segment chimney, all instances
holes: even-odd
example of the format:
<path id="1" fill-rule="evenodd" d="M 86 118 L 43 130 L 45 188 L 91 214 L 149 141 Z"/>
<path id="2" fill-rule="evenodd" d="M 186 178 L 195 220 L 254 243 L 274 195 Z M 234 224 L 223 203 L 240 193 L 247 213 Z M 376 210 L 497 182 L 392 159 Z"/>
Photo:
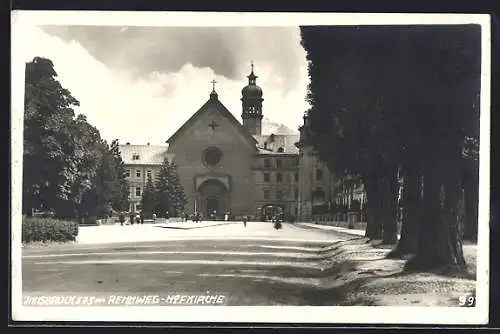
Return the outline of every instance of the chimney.
<path id="1" fill-rule="evenodd" d="M 148 146 L 151 144 L 148 142 L 147 145 Z"/>
<path id="2" fill-rule="evenodd" d="M 130 142 L 127 142 L 126 145 L 130 145 Z"/>

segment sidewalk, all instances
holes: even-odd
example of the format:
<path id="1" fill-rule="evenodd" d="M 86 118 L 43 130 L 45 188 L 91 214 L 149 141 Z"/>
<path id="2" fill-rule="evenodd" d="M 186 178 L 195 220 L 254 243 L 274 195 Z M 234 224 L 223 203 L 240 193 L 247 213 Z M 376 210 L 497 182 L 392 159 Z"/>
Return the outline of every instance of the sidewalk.
<path id="1" fill-rule="evenodd" d="M 309 227 L 325 230 L 331 230 L 348 234 L 360 236 L 365 236 L 365 230 L 357 229 L 351 229 L 342 227 L 327 225 L 316 224 L 312 223 L 307 223 L 303 222 L 301 223 L 296 223 L 296 224 Z M 400 234 L 397 235 L 398 241 L 400 237 Z"/>
<path id="2" fill-rule="evenodd" d="M 294 223 L 300 226 L 304 226 L 325 230 L 333 230 L 339 232 L 355 235 L 360 236 L 364 236 L 365 234 L 365 230 L 355 229 L 351 229 L 342 227 L 327 225 L 316 224 L 312 223 L 301 222 L 297 223 Z"/>

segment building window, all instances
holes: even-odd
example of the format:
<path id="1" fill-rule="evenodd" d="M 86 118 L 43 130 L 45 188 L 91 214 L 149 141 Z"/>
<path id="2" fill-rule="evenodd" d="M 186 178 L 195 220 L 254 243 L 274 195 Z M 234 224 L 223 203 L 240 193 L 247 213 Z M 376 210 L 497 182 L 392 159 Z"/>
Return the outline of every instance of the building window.
<path id="1" fill-rule="evenodd" d="M 136 177 L 141 177 L 141 170 L 136 170 Z"/>
<path id="2" fill-rule="evenodd" d="M 264 149 L 268 149 L 267 148 L 268 145 L 266 141 L 264 144 Z"/>
<path id="3" fill-rule="evenodd" d="M 138 154 L 133 154 L 132 159 L 133 160 L 139 160 L 139 158 L 140 158 Z"/>
<path id="4" fill-rule="evenodd" d="M 321 169 L 317 169 L 316 172 L 316 179 L 317 181 L 321 181 L 323 178 L 323 174 Z"/>
<path id="5" fill-rule="evenodd" d="M 152 171 L 150 170 L 147 171 L 147 176 L 148 178 L 152 177 Z"/>
<path id="6" fill-rule="evenodd" d="M 269 173 L 264 173 L 264 182 L 270 182 L 270 177 Z"/>
<path id="7" fill-rule="evenodd" d="M 264 190 L 264 199 L 269 200 L 270 198 L 270 191 L 268 190 Z"/>
<path id="8" fill-rule="evenodd" d="M 277 150 L 277 152 L 281 153 L 285 152 L 284 151 L 283 147 L 279 147 Z"/>
<path id="9" fill-rule="evenodd" d="M 282 183 L 282 175 L 281 173 L 277 173 L 276 176 L 276 182 L 280 183 L 281 181 Z"/>
<path id="10" fill-rule="evenodd" d="M 299 175 L 297 171 L 294 175 L 294 179 L 296 183 L 297 182 L 299 181 Z"/>
<path id="11" fill-rule="evenodd" d="M 265 158 L 264 161 L 264 166 L 267 168 L 271 167 L 271 163 L 269 158 Z"/>
<path id="12" fill-rule="evenodd" d="M 294 198 L 297 199 L 298 199 L 298 189 L 296 188 L 294 188 Z"/>
<path id="13" fill-rule="evenodd" d="M 125 177 L 130 177 L 131 171 L 130 170 L 126 170 L 125 173 Z"/>
<path id="14" fill-rule="evenodd" d="M 276 199 L 278 200 L 282 200 L 283 198 L 283 196 L 282 191 L 278 190 L 277 192 L 276 190 Z"/>
<path id="15" fill-rule="evenodd" d="M 141 187 L 136 187 L 135 190 L 135 195 L 138 197 L 142 196 L 141 195 Z"/>
<path id="16" fill-rule="evenodd" d="M 140 204 L 136 204 L 135 208 L 136 206 L 136 211 L 140 211 L 142 207 L 141 206 Z"/>
<path id="17" fill-rule="evenodd" d="M 282 168 L 282 160 L 280 159 L 279 158 L 276 162 L 277 168 Z"/>

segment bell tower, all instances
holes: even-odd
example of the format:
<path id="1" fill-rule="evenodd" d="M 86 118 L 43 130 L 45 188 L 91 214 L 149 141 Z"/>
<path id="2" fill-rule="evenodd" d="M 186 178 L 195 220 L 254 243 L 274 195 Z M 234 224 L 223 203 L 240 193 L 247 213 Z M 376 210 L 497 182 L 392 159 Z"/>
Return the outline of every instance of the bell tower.
<path id="1" fill-rule="evenodd" d="M 261 135 L 261 125 L 263 116 L 262 113 L 262 104 L 263 100 L 262 95 L 262 89 L 256 85 L 256 78 L 259 78 L 254 73 L 254 65 L 252 60 L 251 65 L 251 73 L 247 76 L 248 80 L 248 85 L 242 89 L 242 113 L 243 127 L 252 135 Z"/>

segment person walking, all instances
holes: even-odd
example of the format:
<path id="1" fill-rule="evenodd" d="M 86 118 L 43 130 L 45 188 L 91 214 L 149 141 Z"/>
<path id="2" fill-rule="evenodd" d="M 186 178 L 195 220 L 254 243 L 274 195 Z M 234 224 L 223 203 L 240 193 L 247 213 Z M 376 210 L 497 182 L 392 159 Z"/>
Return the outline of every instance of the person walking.
<path id="1" fill-rule="evenodd" d="M 132 212 L 130 212 L 129 217 L 130 221 L 130 225 L 133 225 L 134 223 L 135 218 L 135 214 Z"/>
<path id="2" fill-rule="evenodd" d="M 140 216 L 140 224 L 144 224 L 144 217 L 145 219 L 144 214 L 144 213 L 141 209 Z"/>
<path id="3" fill-rule="evenodd" d="M 277 214 L 277 216 L 275 216 L 274 220 L 274 224 L 273 224 L 275 229 L 278 230 L 280 230 L 282 227 L 281 220 L 280 222 L 280 218 Z"/>
<path id="4" fill-rule="evenodd" d="M 243 224 L 246 229 L 248 218 L 245 214 L 243 217 Z"/>
<path id="5" fill-rule="evenodd" d="M 152 218 L 154 223 L 156 220 L 156 213 L 153 213 Z"/>
<path id="6" fill-rule="evenodd" d="M 119 220 L 122 227 L 125 221 L 125 214 L 124 212 L 120 212 L 119 216 Z"/>

